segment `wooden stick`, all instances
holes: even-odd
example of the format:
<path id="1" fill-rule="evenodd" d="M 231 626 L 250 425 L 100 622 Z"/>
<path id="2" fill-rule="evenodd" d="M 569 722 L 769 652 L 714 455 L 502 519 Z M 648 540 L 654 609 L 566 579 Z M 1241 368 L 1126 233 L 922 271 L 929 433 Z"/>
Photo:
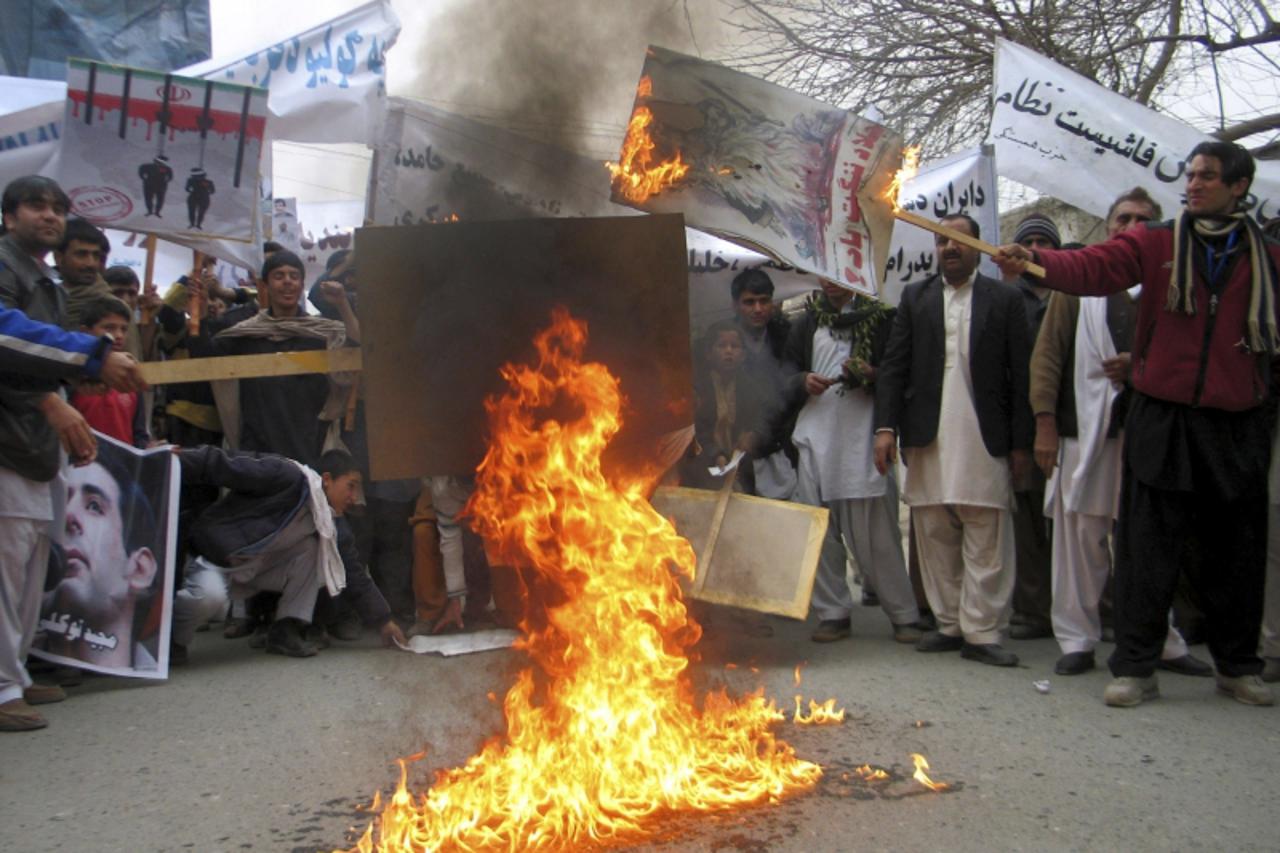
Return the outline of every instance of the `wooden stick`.
<path id="1" fill-rule="evenodd" d="M 189 294 L 187 306 L 188 320 L 188 334 L 193 337 L 198 336 L 200 332 L 200 325 L 204 300 L 203 296 L 198 298 L 193 294 Z M 203 254 L 197 250 L 193 250 L 193 270 L 191 277 L 194 282 L 202 279 L 203 267 Z"/>
<path id="2" fill-rule="evenodd" d="M 992 256 L 998 253 L 999 248 L 987 242 L 904 210 L 894 211 L 895 218 L 917 226 Z M 1025 270 L 1040 278 L 1045 278 L 1046 272 L 1042 266 L 1028 261 Z"/>
<path id="3" fill-rule="evenodd" d="M 725 479 L 719 491 L 711 522 L 707 539 L 697 557 L 696 574 L 692 590 L 694 594 L 701 592 L 706 584 L 711 561 L 719 536 L 729 501 L 733 494 L 733 488 L 736 481 L 738 472 L 736 468 L 724 475 Z M 745 456 L 740 463 L 749 461 Z"/>
<path id="4" fill-rule="evenodd" d="M 155 234 L 148 234 L 145 239 L 145 246 L 146 256 L 144 269 L 143 292 L 148 288 L 154 286 L 154 273 L 157 245 L 157 238 Z"/>
<path id="5" fill-rule="evenodd" d="M 357 371 L 362 370 L 362 350 L 353 346 L 339 349 L 169 360 L 162 362 L 144 362 L 140 366 L 144 379 L 151 385 L 306 374 Z"/>

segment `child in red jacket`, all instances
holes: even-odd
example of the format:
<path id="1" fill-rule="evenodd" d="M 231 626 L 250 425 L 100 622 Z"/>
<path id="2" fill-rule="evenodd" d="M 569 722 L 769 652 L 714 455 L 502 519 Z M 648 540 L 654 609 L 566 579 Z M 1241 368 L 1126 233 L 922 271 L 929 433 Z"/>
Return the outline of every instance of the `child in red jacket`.
<path id="1" fill-rule="evenodd" d="M 94 430 L 136 447 L 146 447 L 150 440 L 140 395 L 135 392 L 121 392 L 110 389 L 102 383 L 94 380 L 83 380 L 74 391 L 69 402 L 79 411 Z M 113 341 L 113 350 L 123 351 L 130 321 L 130 310 L 124 302 L 114 297 L 101 297 L 87 304 L 81 315 L 81 331 L 98 337 L 109 336 Z"/>

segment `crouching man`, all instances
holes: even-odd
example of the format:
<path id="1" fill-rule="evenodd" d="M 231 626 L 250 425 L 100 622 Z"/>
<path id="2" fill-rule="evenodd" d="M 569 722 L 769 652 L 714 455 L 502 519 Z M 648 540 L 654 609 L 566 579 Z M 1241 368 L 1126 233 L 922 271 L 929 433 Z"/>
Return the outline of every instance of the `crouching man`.
<path id="1" fill-rule="evenodd" d="M 377 626 L 386 646 L 406 640 L 364 565 L 360 562 L 351 530 L 343 516 L 356 499 L 361 477 L 349 453 L 331 450 L 320 457 L 320 473 L 280 456 L 224 452 L 211 446 L 178 450 L 184 483 L 216 486 L 229 491 L 193 522 L 192 549 L 224 574 L 231 599 L 244 599 L 260 591 L 281 592 L 276 619 L 267 633 L 266 651 L 296 657 L 314 656 L 323 642 L 323 633 L 310 623 L 320 588 L 349 602 L 367 625 Z"/>

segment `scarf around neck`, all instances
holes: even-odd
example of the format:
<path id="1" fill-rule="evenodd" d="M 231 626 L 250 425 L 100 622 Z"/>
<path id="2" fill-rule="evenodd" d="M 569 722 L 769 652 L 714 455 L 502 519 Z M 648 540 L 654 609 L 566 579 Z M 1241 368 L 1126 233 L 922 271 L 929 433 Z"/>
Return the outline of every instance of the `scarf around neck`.
<path id="1" fill-rule="evenodd" d="M 1275 355 L 1280 348 L 1280 337 L 1276 322 L 1276 270 L 1270 260 L 1260 228 L 1244 212 L 1236 212 L 1223 219 L 1197 217 L 1186 211 L 1174 222 L 1174 263 L 1165 306 L 1168 311 L 1194 316 L 1196 311 L 1193 289 L 1195 278 L 1194 252 L 1201 246 L 1205 252 L 1210 251 L 1209 241 L 1217 243 L 1226 238 L 1231 246 L 1223 255 L 1224 263 L 1231 252 L 1248 252 L 1250 268 L 1250 292 L 1245 327 L 1245 338 L 1251 352 Z"/>

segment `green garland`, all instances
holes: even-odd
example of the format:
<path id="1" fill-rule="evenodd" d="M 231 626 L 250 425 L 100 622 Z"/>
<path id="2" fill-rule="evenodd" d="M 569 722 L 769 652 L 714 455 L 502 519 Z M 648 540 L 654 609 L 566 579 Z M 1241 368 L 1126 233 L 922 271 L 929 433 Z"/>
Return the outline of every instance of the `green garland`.
<path id="1" fill-rule="evenodd" d="M 850 354 L 842 364 L 841 384 L 846 389 L 870 387 L 871 383 L 863 371 L 863 365 L 870 365 L 876 332 L 880 325 L 893 310 L 890 306 L 862 294 L 854 294 L 851 311 L 843 313 L 832 306 L 825 294 L 820 291 L 811 294 L 805 307 L 813 313 L 818 327 L 830 328 L 834 336 L 841 340 L 851 340 Z"/>

